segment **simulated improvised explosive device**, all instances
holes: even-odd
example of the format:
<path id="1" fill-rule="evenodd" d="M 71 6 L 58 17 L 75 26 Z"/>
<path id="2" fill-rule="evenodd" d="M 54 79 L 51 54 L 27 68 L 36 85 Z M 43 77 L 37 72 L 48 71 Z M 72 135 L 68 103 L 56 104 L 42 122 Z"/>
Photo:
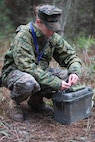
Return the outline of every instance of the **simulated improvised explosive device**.
<path id="1" fill-rule="evenodd" d="M 72 87 L 69 89 L 55 93 L 52 98 L 53 102 L 54 112 L 54 117 L 55 121 L 56 121 L 65 125 L 69 125 L 70 124 L 88 117 L 91 116 L 91 105 L 93 92 L 91 87 L 86 87 L 83 85 L 78 85 L 74 87 Z"/>

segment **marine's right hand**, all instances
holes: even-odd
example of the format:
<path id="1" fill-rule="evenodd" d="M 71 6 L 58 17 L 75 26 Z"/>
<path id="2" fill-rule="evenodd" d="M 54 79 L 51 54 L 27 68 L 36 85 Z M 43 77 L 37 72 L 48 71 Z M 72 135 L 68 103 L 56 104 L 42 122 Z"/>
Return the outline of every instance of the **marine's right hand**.
<path id="1" fill-rule="evenodd" d="M 61 90 L 67 89 L 70 88 L 71 84 L 64 81 L 62 81 Z"/>

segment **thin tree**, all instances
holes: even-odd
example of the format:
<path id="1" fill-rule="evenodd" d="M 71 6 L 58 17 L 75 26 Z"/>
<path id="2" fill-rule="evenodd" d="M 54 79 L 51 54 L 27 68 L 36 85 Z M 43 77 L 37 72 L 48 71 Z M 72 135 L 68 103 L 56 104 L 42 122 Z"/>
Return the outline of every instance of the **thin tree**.
<path id="1" fill-rule="evenodd" d="M 62 14 L 61 22 L 62 28 L 62 30 L 61 35 L 64 36 L 64 32 L 67 21 L 70 9 L 71 8 L 72 0 L 67 0 L 65 9 L 64 14 Z M 64 18 L 63 19 L 63 17 L 64 17 Z"/>

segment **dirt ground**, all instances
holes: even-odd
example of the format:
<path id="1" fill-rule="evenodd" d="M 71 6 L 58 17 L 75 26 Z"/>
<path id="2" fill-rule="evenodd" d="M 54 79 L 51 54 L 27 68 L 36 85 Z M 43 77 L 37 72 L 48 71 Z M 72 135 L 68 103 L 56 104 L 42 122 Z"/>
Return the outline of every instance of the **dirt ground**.
<path id="1" fill-rule="evenodd" d="M 95 142 L 95 107 L 92 108 L 92 113 L 91 117 L 87 118 L 83 120 L 78 121 L 70 125 L 63 125 L 59 123 L 54 120 L 54 116 L 53 114 L 41 113 L 34 112 L 32 109 L 31 110 L 25 101 L 22 105 L 22 106 L 25 116 L 25 121 L 21 123 L 22 122 L 16 122 L 12 120 L 9 116 L 9 110 L 10 112 L 9 103 L 10 99 L 9 96 L 9 92 L 8 90 L 4 88 L 0 88 L 0 142 Z M 2 65 L 2 59 L 0 61 L 1 61 L 0 68 Z M 93 87 L 95 86 L 93 83 Z"/>
<path id="2" fill-rule="evenodd" d="M 53 114 L 41 113 L 34 112 L 33 110 L 29 108 L 26 102 L 23 103 L 22 106 L 25 117 L 25 121 L 23 122 L 16 122 L 12 120 L 9 116 L 9 102 L 10 100 L 8 96 L 7 95 L 9 93 L 8 90 L 4 90 L 6 89 L 2 90 L 7 93 L 7 94 L 3 94 L 6 96 L 1 96 L 3 95 L 1 91 L 1 93 L 0 99 L 2 97 L 0 104 L 0 142 L 95 142 L 95 110 L 94 106 L 92 109 L 92 113 L 91 117 L 87 118 L 88 119 L 81 120 L 69 125 L 62 125 L 62 124 L 55 121 L 54 122 L 54 118 Z"/>

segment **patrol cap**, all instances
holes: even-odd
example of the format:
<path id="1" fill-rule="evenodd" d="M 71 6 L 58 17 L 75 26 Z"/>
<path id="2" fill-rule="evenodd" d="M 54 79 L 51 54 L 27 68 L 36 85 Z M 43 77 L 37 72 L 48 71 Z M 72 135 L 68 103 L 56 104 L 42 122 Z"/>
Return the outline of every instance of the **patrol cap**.
<path id="1" fill-rule="evenodd" d="M 40 19 L 48 28 L 49 29 L 55 32 L 60 31 L 60 26 L 59 21 L 60 15 L 61 17 L 62 10 L 54 6 L 50 5 L 42 5 L 44 6 L 40 6 L 38 10 L 38 16 Z"/>

